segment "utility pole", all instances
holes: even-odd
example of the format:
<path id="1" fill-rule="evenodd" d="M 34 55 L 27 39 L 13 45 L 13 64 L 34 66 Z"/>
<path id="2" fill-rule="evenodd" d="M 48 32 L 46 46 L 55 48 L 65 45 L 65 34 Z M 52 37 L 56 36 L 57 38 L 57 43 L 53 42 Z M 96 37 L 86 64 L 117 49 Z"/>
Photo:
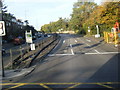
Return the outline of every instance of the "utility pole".
<path id="1" fill-rule="evenodd" d="M 4 73 L 3 61 L 2 56 L 2 36 L 0 36 L 0 74 L 3 78 L 5 76 Z M 2 0 L 0 0 L 0 21 L 2 21 Z"/>

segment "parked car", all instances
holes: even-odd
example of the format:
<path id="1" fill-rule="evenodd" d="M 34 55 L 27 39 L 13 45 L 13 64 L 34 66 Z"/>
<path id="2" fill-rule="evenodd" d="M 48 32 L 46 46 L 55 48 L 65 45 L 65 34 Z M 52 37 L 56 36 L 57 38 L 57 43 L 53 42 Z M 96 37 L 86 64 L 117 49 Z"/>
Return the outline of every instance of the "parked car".
<path id="1" fill-rule="evenodd" d="M 38 37 L 39 38 L 43 37 L 39 34 Z"/>
<path id="2" fill-rule="evenodd" d="M 8 42 L 6 40 L 2 40 L 3 45 L 4 44 Z"/>
<path id="3" fill-rule="evenodd" d="M 25 43 L 25 41 L 22 37 L 18 37 L 14 39 L 13 42 L 14 45 L 19 45 Z"/>

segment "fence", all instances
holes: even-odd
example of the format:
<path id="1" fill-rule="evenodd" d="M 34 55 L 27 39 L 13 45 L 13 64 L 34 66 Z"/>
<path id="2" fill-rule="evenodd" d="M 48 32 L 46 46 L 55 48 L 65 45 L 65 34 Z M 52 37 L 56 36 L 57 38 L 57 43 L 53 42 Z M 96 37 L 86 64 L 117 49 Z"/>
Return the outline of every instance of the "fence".
<path id="1" fill-rule="evenodd" d="M 29 44 L 25 44 L 21 46 L 18 46 L 9 50 L 7 50 L 6 55 L 3 56 L 4 65 L 6 69 L 23 68 L 29 66 L 29 65 L 32 61 L 32 58 L 36 57 L 37 54 L 41 54 L 38 52 L 46 48 L 47 48 L 47 47 L 50 49 L 53 47 L 54 46 L 54 42 L 60 37 L 57 35 L 53 35 L 50 37 L 48 37 L 42 40 L 37 40 L 37 42 L 35 42 L 35 48 L 37 48 L 33 51 L 32 52 Z M 46 54 L 46 52 L 47 54 L 49 50 L 47 49 L 47 52 L 44 51 L 45 52 L 41 52 L 42 55 Z M 51 48 L 48 47 L 49 45 L 50 43 L 51 45 L 53 42 L 53 45 L 51 47 Z"/>
<path id="2" fill-rule="evenodd" d="M 104 32 L 104 41 L 108 43 L 112 43 L 116 46 L 118 46 L 120 43 L 120 32 Z"/>

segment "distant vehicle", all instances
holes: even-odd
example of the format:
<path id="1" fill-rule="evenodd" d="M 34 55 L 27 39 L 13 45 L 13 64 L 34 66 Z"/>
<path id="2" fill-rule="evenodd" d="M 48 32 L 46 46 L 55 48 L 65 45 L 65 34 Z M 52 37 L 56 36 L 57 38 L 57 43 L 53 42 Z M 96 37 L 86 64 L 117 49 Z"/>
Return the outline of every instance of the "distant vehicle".
<path id="1" fill-rule="evenodd" d="M 21 38 L 23 37 L 17 37 L 19 38 L 15 38 L 13 41 L 14 45 L 19 45 L 24 43 L 25 41 Z"/>
<path id="2" fill-rule="evenodd" d="M 44 34 L 44 37 L 47 37 L 47 34 Z"/>
<path id="3" fill-rule="evenodd" d="M 43 37 L 39 34 L 38 37 L 39 38 Z"/>
<path id="4" fill-rule="evenodd" d="M 53 35 L 47 35 L 47 37 L 51 37 Z"/>

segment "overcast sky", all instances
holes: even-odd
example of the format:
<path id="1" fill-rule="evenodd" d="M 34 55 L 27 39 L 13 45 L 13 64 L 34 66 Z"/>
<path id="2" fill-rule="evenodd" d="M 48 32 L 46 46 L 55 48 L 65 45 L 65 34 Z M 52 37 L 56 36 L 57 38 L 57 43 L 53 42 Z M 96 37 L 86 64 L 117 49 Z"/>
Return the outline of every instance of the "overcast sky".
<path id="1" fill-rule="evenodd" d="M 32 24 L 35 28 L 35 29 L 39 30 L 42 25 L 47 24 L 50 22 L 55 21 L 59 19 L 59 17 L 65 18 L 69 18 L 71 13 L 72 13 L 72 10 L 74 2 L 76 2 L 79 0 L 4 0 L 4 2 L 8 7 L 8 13 L 9 11 L 12 15 L 13 13 L 16 18 L 17 16 L 17 19 L 22 19 L 23 21 L 27 19 L 29 22 L 31 26 Z M 102 0 L 95 0 L 95 2 L 99 3 Z"/>

